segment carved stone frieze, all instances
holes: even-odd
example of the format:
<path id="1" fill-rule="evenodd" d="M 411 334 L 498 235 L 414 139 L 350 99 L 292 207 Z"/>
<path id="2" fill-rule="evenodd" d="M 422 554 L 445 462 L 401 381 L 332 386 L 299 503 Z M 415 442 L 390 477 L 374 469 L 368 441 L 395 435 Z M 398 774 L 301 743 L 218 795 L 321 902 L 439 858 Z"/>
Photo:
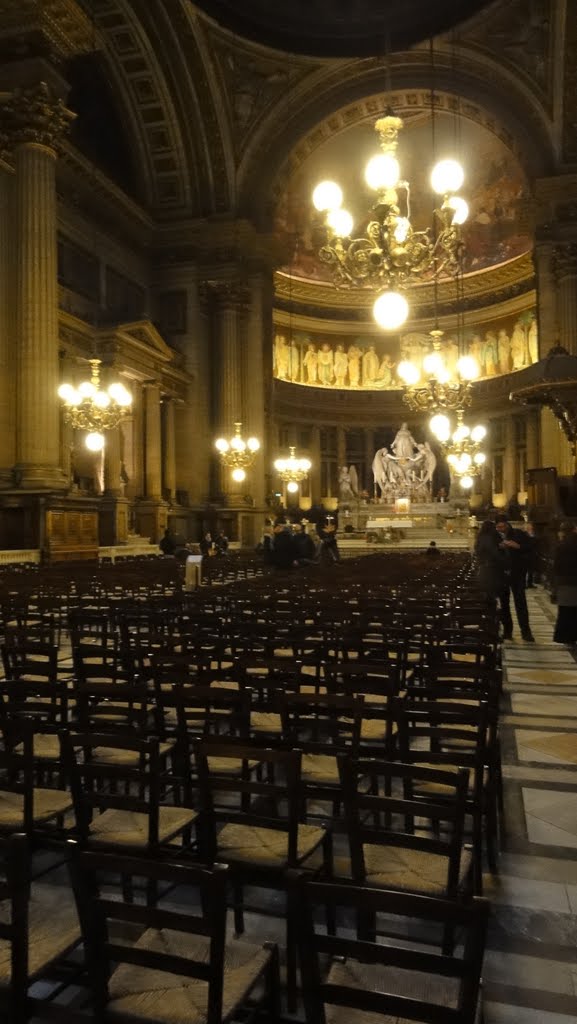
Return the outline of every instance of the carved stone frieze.
<path id="1" fill-rule="evenodd" d="M 199 294 L 201 305 L 208 309 L 233 309 L 239 312 L 243 312 L 247 309 L 249 302 L 249 293 L 247 287 L 243 282 L 236 280 L 226 280 L 212 279 L 199 282 Z"/>
<path id="2" fill-rule="evenodd" d="M 9 147 L 15 147 L 26 144 L 38 144 L 54 150 L 68 130 L 75 117 L 74 113 L 66 108 L 62 100 L 54 95 L 47 83 L 41 81 L 33 87 L 18 89 L 6 96 L 5 100 L 0 106 L 0 132 Z"/>

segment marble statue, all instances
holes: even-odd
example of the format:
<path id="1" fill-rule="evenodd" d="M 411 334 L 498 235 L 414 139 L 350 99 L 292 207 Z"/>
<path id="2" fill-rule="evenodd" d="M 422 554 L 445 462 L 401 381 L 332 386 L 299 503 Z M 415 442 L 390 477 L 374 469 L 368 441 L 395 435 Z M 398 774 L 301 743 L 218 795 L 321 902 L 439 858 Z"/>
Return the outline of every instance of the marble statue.
<path id="1" fill-rule="evenodd" d="M 526 338 L 524 329 L 521 323 L 517 322 L 513 330 L 511 338 L 511 350 L 512 366 L 513 370 L 522 368 L 527 364 L 526 353 Z"/>
<path id="2" fill-rule="evenodd" d="M 500 329 L 498 336 L 497 346 L 498 350 L 499 370 L 502 373 L 508 373 L 510 369 L 510 353 L 511 347 L 509 335 L 508 335 L 506 330 Z"/>
<path id="3" fill-rule="evenodd" d="M 348 368 L 348 359 L 342 344 L 338 344 L 336 350 L 334 357 L 334 368 L 335 382 L 337 387 L 344 387 Z"/>
<path id="4" fill-rule="evenodd" d="M 380 365 L 380 361 L 373 345 L 371 345 L 362 357 L 363 381 L 363 385 L 368 385 L 374 383 L 378 377 Z"/>
<path id="5" fill-rule="evenodd" d="M 537 319 L 532 318 L 529 326 L 527 338 L 529 359 L 530 363 L 533 364 L 539 360 L 538 332 Z"/>
<path id="6" fill-rule="evenodd" d="M 347 353 L 348 363 L 349 381 L 351 387 L 358 387 L 360 380 L 360 364 L 362 353 L 361 349 L 357 346 L 353 344 L 349 348 Z"/>
<path id="7" fill-rule="evenodd" d="M 436 468 L 437 460 L 429 442 L 417 443 L 413 437 L 406 423 L 402 423 L 389 449 L 385 445 L 375 453 L 372 466 L 375 487 L 379 488 L 383 502 L 392 503 L 398 497 L 410 497 L 418 501 L 426 501 L 430 496 L 432 478 Z"/>
<path id="8" fill-rule="evenodd" d="M 334 354 L 332 349 L 328 343 L 324 343 L 318 353 L 318 372 L 320 383 L 324 385 L 329 385 L 333 382 L 334 372 Z"/>
<path id="9" fill-rule="evenodd" d="M 355 466 L 348 467 L 344 466 L 340 468 L 339 479 L 339 493 L 341 502 L 353 500 L 357 496 L 358 490 L 358 476 Z"/>
<path id="10" fill-rule="evenodd" d="M 303 359 L 303 367 L 306 371 L 308 384 L 316 384 L 318 380 L 318 355 L 314 343 L 309 343 L 306 354 Z"/>

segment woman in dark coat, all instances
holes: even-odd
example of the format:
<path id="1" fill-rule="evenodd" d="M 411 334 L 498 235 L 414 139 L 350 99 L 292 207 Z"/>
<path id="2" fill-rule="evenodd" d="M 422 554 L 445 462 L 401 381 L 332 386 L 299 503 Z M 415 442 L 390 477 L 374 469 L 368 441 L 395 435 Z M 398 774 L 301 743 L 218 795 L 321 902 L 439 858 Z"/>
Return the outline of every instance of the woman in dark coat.
<path id="1" fill-rule="evenodd" d="M 500 546 L 501 538 L 492 520 L 486 520 L 480 527 L 475 546 L 475 554 L 478 565 L 478 584 L 490 600 L 496 600 L 507 587 L 507 580 L 508 562 L 506 553 Z"/>
<path id="2" fill-rule="evenodd" d="M 557 619 L 553 638 L 554 642 L 572 645 L 577 644 L 577 531 L 575 527 L 568 525 L 562 531 L 562 538 L 555 553 L 553 565 L 553 575 L 558 607 Z"/>

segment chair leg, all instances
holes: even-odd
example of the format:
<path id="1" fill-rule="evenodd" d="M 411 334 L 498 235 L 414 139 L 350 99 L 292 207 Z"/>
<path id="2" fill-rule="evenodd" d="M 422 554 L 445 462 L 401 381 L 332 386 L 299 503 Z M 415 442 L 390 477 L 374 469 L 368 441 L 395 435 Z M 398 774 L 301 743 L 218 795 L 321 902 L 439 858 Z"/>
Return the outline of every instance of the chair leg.
<path id="1" fill-rule="evenodd" d="M 287 1004 L 288 1012 L 292 1014 L 296 1012 L 297 1006 L 297 953 L 296 940 L 297 934 L 296 923 L 293 910 L 289 901 L 287 901 L 286 924 L 286 978 Z"/>
<path id="2" fill-rule="evenodd" d="M 242 883 L 235 880 L 234 879 L 232 883 L 233 893 L 233 902 L 235 932 L 238 936 L 244 933 L 243 891 Z"/>
<path id="3" fill-rule="evenodd" d="M 265 946 L 271 949 L 271 958 L 265 980 L 266 1004 L 268 1008 L 268 1019 L 271 1024 L 279 1024 L 281 1017 L 280 986 L 280 974 L 278 948 L 277 946 L 266 943 Z"/>

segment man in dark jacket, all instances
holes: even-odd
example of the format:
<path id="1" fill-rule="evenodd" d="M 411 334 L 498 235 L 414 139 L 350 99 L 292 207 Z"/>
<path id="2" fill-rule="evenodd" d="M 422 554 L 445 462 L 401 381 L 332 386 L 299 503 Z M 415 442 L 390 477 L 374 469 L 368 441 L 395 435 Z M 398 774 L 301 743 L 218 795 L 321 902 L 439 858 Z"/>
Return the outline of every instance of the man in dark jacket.
<path id="1" fill-rule="evenodd" d="M 513 623 L 510 611 L 509 599 L 512 593 L 517 618 L 522 637 L 527 642 L 535 642 L 531 631 L 525 591 L 528 565 L 531 552 L 531 542 L 527 535 L 524 531 L 513 528 L 505 514 L 501 514 L 496 517 L 495 525 L 500 537 L 499 547 L 506 553 L 507 557 L 509 577 L 507 585 L 499 596 L 504 630 L 504 639 L 511 639 L 513 630 Z"/>

